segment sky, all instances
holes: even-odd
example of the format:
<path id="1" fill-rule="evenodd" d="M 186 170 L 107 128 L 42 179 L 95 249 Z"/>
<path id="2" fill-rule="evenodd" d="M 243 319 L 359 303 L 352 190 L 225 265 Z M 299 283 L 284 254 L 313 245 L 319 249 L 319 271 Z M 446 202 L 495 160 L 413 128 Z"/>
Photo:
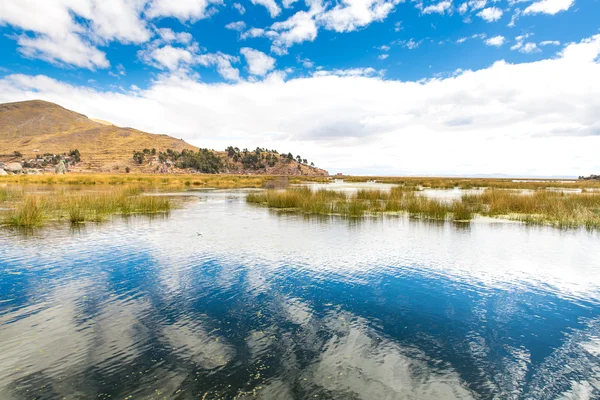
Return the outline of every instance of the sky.
<path id="1" fill-rule="evenodd" d="M 221 150 L 230 145 L 251 149 L 260 147 L 298 154 L 332 173 L 375 175 L 575 176 L 600 173 L 600 0 L 242 0 L 235 2 L 218 0 L 0 0 L 0 103 L 41 98 L 96 118 L 149 132 L 169 134 L 198 146 Z"/>

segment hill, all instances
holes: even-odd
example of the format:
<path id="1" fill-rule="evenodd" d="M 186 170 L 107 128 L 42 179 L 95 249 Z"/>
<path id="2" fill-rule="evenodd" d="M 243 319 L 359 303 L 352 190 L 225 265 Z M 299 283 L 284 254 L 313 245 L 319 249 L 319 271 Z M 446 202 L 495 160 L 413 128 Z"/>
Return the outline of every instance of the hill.
<path id="1" fill-rule="evenodd" d="M 33 160 L 37 162 L 36 166 L 40 166 L 40 160 L 56 160 L 55 155 L 68 154 L 71 150 L 78 149 L 80 157 L 80 162 L 73 162 L 69 169 L 75 171 L 113 172 L 124 171 L 128 167 L 131 171 L 144 172 L 174 172 L 189 167 L 170 160 L 158 160 L 158 153 L 181 154 L 184 150 L 197 153 L 200 149 L 181 140 L 167 135 L 146 133 L 132 128 L 119 127 L 102 120 L 93 120 L 84 115 L 64 108 L 56 104 L 39 100 L 0 104 L 0 162 L 20 162 L 26 166 Z M 273 165 L 261 165 L 261 168 L 233 160 L 224 152 L 213 152 L 222 162 L 219 172 L 293 175 L 326 175 L 328 172 L 295 161 L 286 160 Z M 141 163 L 133 160 L 133 151 L 143 152 L 143 149 L 154 149 L 156 156 L 149 155 Z"/>

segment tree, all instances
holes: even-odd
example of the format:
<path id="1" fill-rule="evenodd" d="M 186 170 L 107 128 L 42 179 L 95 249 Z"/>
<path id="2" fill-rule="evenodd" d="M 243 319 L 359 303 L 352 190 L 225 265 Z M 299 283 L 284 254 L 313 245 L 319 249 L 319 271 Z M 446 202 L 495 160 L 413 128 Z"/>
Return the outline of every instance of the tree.
<path id="1" fill-rule="evenodd" d="M 302 161 L 302 159 L 300 155 L 297 155 L 296 157 L 296 161 L 299 163 L 303 162 Z"/>
<path id="2" fill-rule="evenodd" d="M 310 165 L 312 167 L 314 167 L 314 162 L 311 162 Z"/>
<path id="3" fill-rule="evenodd" d="M 226 150 L 228 157 L 232 158 L 236 153 L 235 148 L 232 146 L 230 146 L 226 148 Z"/>
<path id="4" fill-rule="evenodd" d="M 81 158 L 80 153 L 78 149 L 74 149 L 76 150 L 72 150 L 69 152 L 69 156 L 73 158 L 73 160 L 77 163 L 81 161 Z"/>
<path id="5" fill-rule="evenodd" d="M 144 163 L 145 159 L 145 155 L 144 152 L 134 151 L 133 154 L 133 158 L 136 163 L 140 165 Z"/>
<path id="6" fill-rule="evenodd" d="M 307 159 L 304 159 L 302 160 L 303 164 L 308 164 Z"/>
<path id="7" fill-rule="evenodd" d="M 293 157 L 292 153 L 288 153 L 287 158 L 288 160 L 292 160 L 294 159 L 294 155 Z"/>
<path id="8" fill-rule="evenodd" d="M 157 152 L 155 148 L 152 148 L 151 153 L 154 157 L 155 156 Z"/>
<path id="9" fill-rule="evenodd" d="M 126 173 L 130 173 L 130 167 L 126 167 L 125 170 Z"/>

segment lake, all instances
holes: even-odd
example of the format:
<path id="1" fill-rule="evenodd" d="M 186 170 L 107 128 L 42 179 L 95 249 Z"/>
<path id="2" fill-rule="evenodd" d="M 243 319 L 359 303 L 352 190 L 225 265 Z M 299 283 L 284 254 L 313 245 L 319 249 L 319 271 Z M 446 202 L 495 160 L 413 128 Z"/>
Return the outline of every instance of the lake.
<path id="1" fill-rule="evenodd" d="M 600 399 L 600 233 L 529 226 L 505 221 L 478 219 L 469 224 L 438 223 L 393 216 L 352 220 L 335 217 L 318 218 L 274 211 L 246 204 L 244 190 L 189 191 L 190 201 L 166 217 L 135 217 L 73 228 L 66 224 L 47 227 L 27 236 L 11 230 L 0 230 L 0 399 L 440 399 Z"/>

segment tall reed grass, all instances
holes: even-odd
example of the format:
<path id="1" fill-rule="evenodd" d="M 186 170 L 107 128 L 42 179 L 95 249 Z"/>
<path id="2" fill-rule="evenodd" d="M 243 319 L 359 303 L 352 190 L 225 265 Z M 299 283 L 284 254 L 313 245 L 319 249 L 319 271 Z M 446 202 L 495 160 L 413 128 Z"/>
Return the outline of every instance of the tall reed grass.
<path id="1" fill-rule="evenodd" d="M 51 220 L 67 220 L 73 223 L 82 223 L 88 221 L 98 222 L 106 219 L 112 215 L 128 216 L 134 214 L 145 214 L 166 213 L 171 210 L 172 204 L 170 198 L 144 195 L 140 187 L 134 186 L 127 186 L 101 191 L 89 192 L 74 190 L 59 190 L 44 194 L 36 193 L 25 193 L 21 200 L 14 203 L 12 208 L 0 215 L 0 220 L 5 226 L 20 227 L 38 227 Z"/>
<path id="2" fill-rule="evenodd" d="M 427 197 L 410 188 L 399 186 L 390 191 L 374 190 L 361 190 L 351 196 L 330 190 L 290 189 L 282 191 L 268 190 L 263 192 L 249 194 L 246 200 L 250 203 L 261 204 L 269 207 L 294 210 L 310 214 L 335 214 L 359 217 L 367 213 L 376 213 L 405 212 L 412 217 L 435 220 L 470 221 L 477 214 L 492 217 L 518 220 L 530 224 L 550 225 L 565 228 L 573 228 L 584 227 L 590 229 L 600 229 L 600 192 L 565 193 L 558 191 L 538 190 L 531 192 L 497 189 L 488 189 L 478 194 L 466 194 L 460 199 L 449 202 Z"/>

